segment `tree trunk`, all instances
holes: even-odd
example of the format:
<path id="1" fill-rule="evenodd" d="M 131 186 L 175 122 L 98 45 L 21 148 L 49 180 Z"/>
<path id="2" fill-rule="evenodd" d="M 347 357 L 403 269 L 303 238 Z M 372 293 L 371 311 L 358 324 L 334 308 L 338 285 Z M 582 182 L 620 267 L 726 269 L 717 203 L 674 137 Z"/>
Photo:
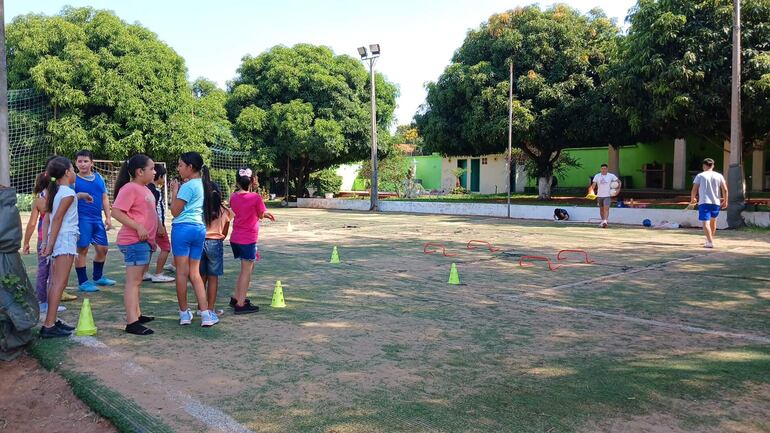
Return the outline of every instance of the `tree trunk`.
<path id="1" fill-rule="evenodd" d="M 551 200 L 551 186 L 553 178 L 552 174 L 547 176 L 542 176 L 538 178 L 538 200 Z"/>

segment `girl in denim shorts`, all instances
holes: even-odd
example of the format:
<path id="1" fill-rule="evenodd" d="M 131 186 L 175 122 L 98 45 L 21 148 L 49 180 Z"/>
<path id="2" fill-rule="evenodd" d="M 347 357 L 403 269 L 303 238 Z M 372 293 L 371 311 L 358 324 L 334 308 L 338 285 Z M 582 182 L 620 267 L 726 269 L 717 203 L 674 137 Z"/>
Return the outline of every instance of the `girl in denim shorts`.
<path id="1" fill-rule="evenodd" d="M 202 257 L 200 263 L 200 273 L 206 286 L 207 300 L 208 306 L 215 318 L 224 312 L 221 310 L 217 311 L 215 305 L 219 282 L 219 278 L 223 275 L 224 271 L 223 257 L 224 245 L 224 240 L 228 234 L 230 221 L 232 220 L 232 211 L 226 207 L 222 200 L 222 193 L 218 184 L 212 181 L 212 189 L 211 200 L 214 207 L 211 222 L 207 225 Z"/>
<path id="2" fill-rule="evenodd" d="M 158 218 L 155 208 L 155 197 L 146 185 L 154 180 L 155 164 L 147 155 L 136 154 L 123 164 L 116 181 L 114 192 L 115 196 L 111 215 L 123 225 L 117 235 L 117 244 L 124 257 L 126 269 L 126 277 L 124 297 L 124 304 L 126 312 L 126 333 L 138 335 L 151 335 L 154 331 L 144 325 L 155 317 L 142 315 L 140 305 L 140 285 L 142 281 L 145 267 L 150 263 L 153 250 L 156 248 L 156 237 L 158 225 Z"/>
<path id="3" fill-rule="evenodd" d="M 252 184 L 252 171 L 247 168 L 243 168 L 238 171 L 236 182 L 238 189 L 230 198 L 230 205 L 235 215 L 233 222 L 233 229 L 230 240 L 234 257 L 241 260 L 241 270 L 237 281 L 234 295 L 229 302 L 234 310 L 234 314 L 246 314 L 258 311 L 258 307 L 251 304 L 246 297 L 250 279 L 255 263 L 258 259 L 257 246 L 259 226 L 259 219 L 266 218 L 275 221 L 274 216 L 267 211 L 260 194 L 248 191 Z"/>
<path id="4" fill-rule="evenodd" d="M 54 157 L 47 163 L 46 172 L 50 178 L 46 193 L 46 216 L 49 220 L 47 235 L 43 241 L 43 256 L 52 258 L 53 262 L 47 299 L 49 304 L 45 320 L 41 327 L 40 332 L 41 338 L 68 337 L 75 328 L 57 319 L 57 310 L 77 253 L 76 246 L 79 234 L 77 206 L 75 202 L 76 196 L 75 191 L 68 186 L 75 182 L 74 168 L 69 160 L 63 157 Z"/>

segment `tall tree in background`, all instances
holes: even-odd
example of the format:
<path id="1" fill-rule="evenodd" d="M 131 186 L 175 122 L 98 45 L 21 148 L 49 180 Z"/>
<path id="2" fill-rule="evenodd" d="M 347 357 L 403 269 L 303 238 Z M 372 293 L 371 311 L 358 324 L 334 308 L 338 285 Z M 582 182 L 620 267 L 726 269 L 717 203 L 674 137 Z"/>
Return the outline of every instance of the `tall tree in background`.
<path id="1" fill-rule="evenodd" d="M 138 152 L 144 152 L 159 160 L 172 161 L 181 152 L 195 150 L 205 153 L 205 124 L 199 123 L 194 115 L 195 104 L 186 75 L 184 60 L 153 33 L 142 26 L 127 24 L 110 12 L 88 8 L 65 7 L 58 16 L 28 15 L 16 17 L 7 29 L 9 88 L 34 88 L 48 96 L 54 112 L 54 119 L 49 122 L 48 129 L 57 153 L 73 155 L 79 148 L 92 149 L 100 158 L 121 159 Z"/>
<path id="2" fill-rule="evenodd" d="M 536 6 L 520 8 L 493 16 L 479 28 L 470 32 L 437 82 L 429 84 L 427 100 L 415 120 L 425 141 L 425 150 L 442 152 L 450 155 L 476 155 L 504 152 L 507 147 L 508 105 L 508 65 L 512 60 L 515 68 L 515 86 L 513 106 L 513 141 L 535 164 L 540 198 L 549 199 L 554 168 L 564 148 L 583 145 L 605 145 L 617 142 L 619 135 L 624 135 L 622 124 L 607 102 L 608 97 L 602 83 L 609 63 L 618 51 L 620 31 L 599 9 L 584 15 L 565 5 L 557 5 L 544 11 Z"/>
<path id="3" fill-rule="evenodd" d="M 615 90 L 618 112 L 627 119 L 634 132 L 656 137 L 673 138 L 697 136 L 713 142 L 721 147 L 722 141 L 730 138 L 731 61 L 733 0 L 694 0 L 690 1 L 658 0 L 640 0 L 630 13 L 631 28 L 622 45 L 623 56 L 613 74 L 612 86 Z M 743 81 L 742 85 L 744 149 L 748 149 L 757 140 L 766 141 L 770 127 L 770 16 L 770 0 L 742 0 Z"/>
<path id="4" fill-rule="evenodd" d="M 288 159 L 291 170 L 289 177 L 295 180 L 297 190 L 301 195 L 310 174 L 334 165 L 365 159 L 370 153 L 370 113 L 369 74 L 360 61 L 349 56 L 337 56 L 327 47 L 300 44 L 293 47 L 277 46 L 256 57 L 245 56 L 235 79 L 229 84 L 228 113 L 235 126 L 236 136 L 244 146 L 269 152 L 280 170 L 285 170 Z M 386 81 L 381 74 L 376 74 L 377 119 L 379 130 L 384 133 L 392 121 L 398 92 L 395 85 Z"/>

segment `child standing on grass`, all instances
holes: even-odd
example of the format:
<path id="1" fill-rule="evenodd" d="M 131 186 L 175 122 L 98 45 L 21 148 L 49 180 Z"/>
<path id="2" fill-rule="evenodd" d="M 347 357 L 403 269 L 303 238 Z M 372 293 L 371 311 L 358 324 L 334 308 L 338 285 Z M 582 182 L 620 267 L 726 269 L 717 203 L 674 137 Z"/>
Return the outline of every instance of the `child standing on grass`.
<path id="1" fill-rule="evenodd" d="M 27 255 L 30 254 L 30 243 L 32 235 L 36 229 L 38 233 L 37 240 L 37 258 L 36 289 L 36 296 L 38 300 L 41 314 L 46 314 L 48 309 L 47 294 L 50 267 L 48 261 L 48 257 L 43 256 L 42 252 L 43 240 L 43 234 L 48 228 L 48 220 L 46 217 L 46 206 L 45 191 L 49 182 L 49 178 L 46 172 L 42 172 L 37 176 L 33 190 L 33 195 L 35 198 L 32 205 L 32 209 L 24 234 L 23 254 Z M 65 307 L 60 305 L 57 310 L 59 312 L 66 311 Z"/>
<path id="2" fill-rule="evenodd" d="M 200 326 L 207 327 L 212 326 L 218 322 L 216 315 L 212 315 L 207 303 L 205 288 L 200 273 L 200 265 L 206 233 L 206 225 L 212 221 L 211 183 L 208 170 L 198 152 L 188 152 L 180 155 L 177 168 L 180 177 L 186 182 L 180 187 L 177 181 L 172 182 L 171 191 L 172 200 L 171 211 L 174 218 L 172 224 L 171 243 L 176 269 L 176 287 L 179 306 L 180 325 L 190 325 L 194 316 L 189 307 L 187 299 L 187 281 L 191 283 L 195 292 L 202 321 Z"/>
<path id="3" fill-rule="evenodd" d="M 246 314 L 258 312 L 258 307 L 251 304 L 250 300 L 246 298 L 250 279 L 255 263 L 258 259 L 257 245 L 260 219 L 265 218 L 275 222 L 274 216 L 266 210 L 265 205 L 259 193 L 249 192 L 252 184 L 252 170 L 245 168 L 238 171 L 236 181 L 238 189 L 230 198 L 230 205 L 235 215 L 233 222 L 233 229 L 230 240 L 234 257 L 241 260 L 241 270 L 236 284 L 234 296 L 229 301 L 234 310 L 234 314 Z"/>
<path id="4" fill-rule="evenodd" d="M 137 335 L 149 335 L 155 332 L 143 325 L 155 319 L 154 317 L 141 315 L 140 305 L 140 286 L 145 268 L 151 261 L 152 252 L 155 248 L 155 240 L 158 227 L 158 216 L 155 209 L 155 199 L 152 193 L 146 186 L 154 180 L 155 172 L 155 163 L 146 155 L 138 154 L 133 156 L 122 165 L 115 186 L 115 196 L 113 206 L 113 215 L 122 225 L 117 237 L 117 244 L 124 257 L 126 269 L 126 278 L 124 296 L 124 304 L 126 312 L 126 332 Z"/>
<path id="5" fill-rule="evenodd" d="M 175 278 L 163 274 L 165 265 L 171 250 L 170 240 L 165 225 L 165 205 L 162 192 L 159 188 L 164 187 L 167 170 L 161 165 L 155 165 L 155 174 L 154 181 L 146 186 L 152 193 L 154 197 L 156 211 L 159 221 L 156 240 L 157 245 L 160 252 L 157 260 L 156 271 L 153 275 L 149 273 L 149 263 L 145 270 L 143 280 L 155 283 L 162 283 L 175 281 Z"/>
<path id="6" fill-rule="evenodd" d="M 108 243 L 107 230 L 111 229 L 111 212 L 109 198 L 104 180 L 101 175 L 93 170 L 94 161 L 92 151 L 82 150 L 76 154 L 76 164 L 78 168 L 78 172 L 75 183 L 75 190 L 79 197 L 83 193 L 87 194 L 92 200 L 78 200 L 77 204 L 78 208 L 80 236 L 78 242 L 78 254 L 75 267 L 78 278 L 79 290 L 87 292 L 99 291 L 98 286 L 113 286 L 117 282 L 104 276 L 103 271 L 108 251 Z M 93 281 L 88 280 L 86 265 L 88 250 L 93 243 L 95 250 L 93 265 Z M 102 212 L 105 216 L 102 221 Z"/>
<path id="7" fill-rule="evenodd" d="M 57 310 L 73 264 L 74 259 L 77 254 L 77 244 L 79 235 L 78 220 L 78 208 L 75 202 L 76 192 L 68 186 L 75 182 L 74 168 L 69 160 L 63 157 L 54 157 L 49 162 L 46 169 L 49 178 L 49 182 L 46 192 L 46 211 L 50 220 L 50 224 L 47 235 L 43 241 L 43 256 L 52 258 L 53 262 L 52 274 L 47 299 L 49 304 L 45 319 L 40 330 L 41 338 L 68 337 L 75 328 L 57 319 Z"/>
<path id="8" fill-rule="evenodd" d="M 216 319 L 223 311 L 217 312 L 215 306 L 219 280 L 224 272 L 223 258 L 224 240 L 228 234 L 230 221 L 232 220 L 232 211 L 223 204 L 221 189 L 218 184 L 212 182 L 212 192 L 211 196 L 212 204 L 212 209 L 211 222 L 207 224 L 205 241 L 200 266 L 200 273 L 206 286 L 207 300 L 208 306 Z"/>

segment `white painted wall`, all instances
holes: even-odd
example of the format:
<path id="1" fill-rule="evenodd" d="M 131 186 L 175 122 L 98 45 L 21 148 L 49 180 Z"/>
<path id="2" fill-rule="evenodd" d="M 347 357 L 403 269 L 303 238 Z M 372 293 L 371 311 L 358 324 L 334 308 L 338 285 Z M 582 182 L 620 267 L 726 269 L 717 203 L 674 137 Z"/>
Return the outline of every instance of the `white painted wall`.
<path id="1" fill-rule="evenodd" d="M 448 192 L 454 189 L 456 180 L 452 172 L 457 166 L 457 160 L 467 160 L 466 185 L 462 186 L 470 191 L 471 181 L 471 159 L 479 159 L 480 174 L 479 179 L 479 194 L 488 194 L 503 193 L 507 191 L 506 187 L 507 175 L 506 177 L 505 157 L 502 153 L 479 157 L 462 156 L 458 157 L 447 157 L 442 160 L 442 189 Z M 487 158 L 487 164 L 482 164 L 482 158 Z"/>
<path id="2" fill-rule="evenodd" d="M 342 177 L 341 191 L 352 191 L 354 182 L 361 168 L 362 164 L 345 164 L 339 166 L 336 171 L 336 174 Z"/>
<path id="3" fill-rule="evenodd" d="M 506 217 L 506 204 L 481 203 L 419 202 L 413 201 L 379 201 L 382 212 L 398 212 L 478 216 Z M 689 211 L 674 209 L 616 208 L 611 208 L 609 221 L 614 224 L 641 225 L 644 219 L 650 219 L 654 225 L 664 221 L 679 223 L 682 227 L 701 227 L 696 210 Z M 299 198 L 297 207 L 308 208 L 335 209 L 365 211 L 369 209 L 369 200 L 317 199 L 309 199 Z M 558 206 L 520 205 L 511 205 L 511 217 L 516 219 L 553 220 L 553 211 Z M 570 213 L 570 222 L 598 223 L 598 208 L 594 207 L 560 206 Z M 743 215 L 747 223 L 770 228 L 770 215 L 766 212 L 744 212 Z M 726 212 L 721 212 L 718 221 L 718 228 L 727 229 Z"/>

